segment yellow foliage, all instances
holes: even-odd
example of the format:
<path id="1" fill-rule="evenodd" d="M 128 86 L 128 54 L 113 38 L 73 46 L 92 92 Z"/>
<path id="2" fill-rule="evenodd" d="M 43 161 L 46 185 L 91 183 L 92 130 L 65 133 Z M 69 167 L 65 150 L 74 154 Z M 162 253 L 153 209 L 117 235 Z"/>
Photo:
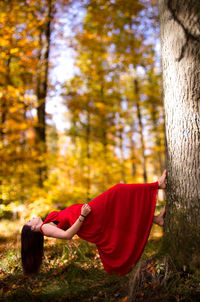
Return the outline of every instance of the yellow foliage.
<path id="1" fill-rule="evenodd" d="M 41 197 L 31 202 L 31 204 L 28 204 L 28 213 L 29 217 L 36 216 L 34 217 L 41 216 L 45 215 L 53 210 L 52 208 L 53 208 L 51 203 L 49 199 L 44 197 Z"/>
<path id="2" fill-rule="evenodd" d="M 18 52 L 19 50 L 19 48 L 14 48 L 10 50 L 10 54 L 14 54 Z"/>
<path id="3" fill-rule="evenodd" d="M 142 174 L 142 157 L 135 100 L 136 96 L 133 85 L 133 71 L 136 65 L 144 68 L 144 75 L 139 75 L 139 86 L 141 99 L 139 101 L 144 125 L 145 141 L 149 154 L 148 159 L 148 167 L 152 167 L 156 159 L 164 150 L 164 139 L 162 109 L 159 91 L 159 80 L 154 64 L 154 56 L 145 53 L 148 47 L 143 45 L 144 33 L 140 32 L 138 12 L 142 9 L 137 3 L 116 1 L 117 14 L 113 4 L 106 2 L 101 5 L 93 1 L 87 7 L 81 30 L 74 35 L 77 56 L 74 65 L 79 68 L 79 73 L 65 83 L 65 90 L 63 99 L 68 110 L 67 119 L 69 129 L 61 134 L 51 122 L 46 125 L 47 150 L 44 154 L 45 145 L 38 137 L 38 86 L 39 80 L 42 89 L 41 81 L 44 76 L 44 60 L 43 56 L 46 48 L 46 41 L 40 40 L 41 29 L 44 29 L 47 21 L 46 15 L 41 13 L 44 1 L 30 0 L 23 6 L 17 5 L 17 1 L 13 1 L 13 6 L 8 15 L 9 1 L 3 1 L 0 16 L 4 26 L 0 28 L 0 45 L 1 49 L 0 76 L 1 87 L 0 94 L 3 109 L 1 134 L 2 133 L 1 151 L 3 172 L 2 188 L 3 204 L 0 211 L 15 211 L 19 205 L 26 205 L 23 215 L 45 215 L 50 211 L 68 206 L 77 202 L 83 202 L 94 197 L 120 181 L 128 183 L 135 181 L 143 181 Z M 135 36 L 131 27 L 127 25 L 127 17 L 131 19 L 138 32 Z M 47 178 L 41 172 L 46 165 Z M 43 58 L 38 58 L 41 49 Z M 148 53 L 152 50 L 152 45 L 149 45 Z M 131 173 L 134 165 L 136 174 Z M 157 143 L 157 135 L 160 139 L 160 144 Z M 156 121 L 152 120 L 156 112 Z M 53 61 L 48 64 L 57 64 Z M 51 84 L 47 87 L 51 90 Z M 152 130 L 154 121 L 154 133 Z"/>
<path id="4" fill-rule="evenodd" d="M 8 47 L 10 45 L 10 41 L 5 39 L 0 39 L 0 47 Z"/>

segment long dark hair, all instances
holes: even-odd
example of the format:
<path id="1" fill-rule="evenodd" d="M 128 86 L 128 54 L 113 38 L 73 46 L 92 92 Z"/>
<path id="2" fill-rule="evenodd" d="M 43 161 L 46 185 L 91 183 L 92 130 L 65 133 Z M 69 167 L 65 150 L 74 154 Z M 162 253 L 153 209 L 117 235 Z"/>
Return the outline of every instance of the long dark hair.
<path id="1" fill-rule="evenodd" d="M 44 240 L 43 236 L 40 232 L 32 231 L 30 226 L 26 225 L 24 225 L 22 229 L 21 236 L 21 258 L 22 262 L 23 272 L 26 275 L 34 274 L 38 272 L 39 269 L 42 262 L 43 254 L 44 256 L 43 248 Z"/>

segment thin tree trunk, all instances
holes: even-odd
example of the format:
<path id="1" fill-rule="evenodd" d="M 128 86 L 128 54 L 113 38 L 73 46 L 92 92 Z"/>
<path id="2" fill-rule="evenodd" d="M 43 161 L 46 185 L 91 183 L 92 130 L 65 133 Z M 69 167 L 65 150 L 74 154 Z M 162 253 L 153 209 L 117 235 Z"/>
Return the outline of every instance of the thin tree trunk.
<path id="1" fill-rule="evenodd" d="M 87 118 L 86 135 L 86 140 L 87 156 L 88 161 L 87 168 L 88 172 L 87 179 L 87 200 L 90 200 L 91 187 L 91 183 L 90 179 L 91 175 L 91 171 L 90 160 L 91 156 L 90 151 L 90 137 L 91 129 L 90 120 L 90 116 L 89 107 L 87 110 Z"/>
<path id="2" fill-rule="evenodd" d="M 142 158 L 142 162 L 143 178 L 145 183 L 147 183 L 147 173 L 146 162 L 145 147 L 143 131 L 143 126 L 141 113 L 140 104 L 139 105 L 140 99 L 139 92 L 138 81 L 136 77 L 134 80 L 135 99 L 136 109 L 138 121 L 139 127 L 139 131 L 141 147 Z"/>
<path id="3" fill-rule="evenodd" d="M 102 116 L 102 139 L 104 154 L 104 161 L 105 163 L 104 168 L 105 166 L 104 174 L 104 178 L 103 189 L 107 188 L 106 187 L 106 184 L 109 183 L 108 166 L 108 149 L 107 144 L 108 146 L 107 135 L 107 129 L 106 116 Z M 101 101 L 103 104 L 105 103 L 104 98 L 104 87 L 103 78 L 102 81 L 100 93 L 101 97 Z"/>
<path id="4" fill-rule="evenodd" d="M 5 129 L 4 129 L 7 116 L 9 106 L 7 105 L 8 100 L 5 93 L 2 97 L 1 100 L 1 117 L 0 132 L 0 136 L 1 140 L 2 148 L 3 149 L 5 145 Z M 10 71 L 10 66 L 11 58 L 10 55 L 6 63 L 6 84 L 7 86 L 11 84 Z M 2 184 L 2 180 L 0 177 L 0 187 L 1 191 L 0 198 L 0 205 L 3 201 L 2 195 L 3 191 Z M 1 168 L 0 171 L 2 176 L 3 176 L 5 172 Z"/>
<path id="5" fill-rule="evenodd" d="M 200 107 L 199 103 L 200 97 L 199 89 L 200 77 L 200 38 L 199 34 L 200 22 L 200 0 L 194 0 L 186 1 L 184 0 L 159 0 L 159 5 L 161 36 L 163 77 L 166 130 L 167 158 L 167 169 L 168 173 L 166 194 L 167 200 L 167 209 L 164 239 L 171 255 L 176 262 L 182 265 L 187 265 L 193 268 L 200 265 L 200 260 L 199 256 L 200 248 Z"/>
<path id="6" fill-rule="evenodd" d="M 47 176 L 47 168 L 45 162 L 44 155 L 47 149 L 46 144 L 46 128 L 45 113 L 46 101 L 48 85 L 48 81 L 49 59 L 50 46 L 51 28 L 51 22 L 52 0 L 48 0 L 47 22 L 45 27 L 45 31 L 41 30 L 40 37 L 40 43 L 41 47 L 39 53 L 39 61 L 44 60 L 44 71 L 42 67 L 39 69 L 37 83 L 37 91 L 38 103 L 37 112 L 38 124 L 36 128 L 37 135 L 39 146 L 39 151 L 43 156 L 43 161 L 39 165 L 39 185 L 43 187 L 43 182 Z M 44 57 L 42 55 L 43 48 L 45 46 Z M 45 37 L 45 41 L 42 40 L 43 33 Z M 42 66 L 40 62 L 40 66 Z"/>
<path id="7" fill-rule="evenodd" d="M 8 101 L 6 97 L 6 95 L 3 95 L 1 99 L 1 125 L 0 132 L 2 144 L 4 143 L 4 134 L 5 136 L 4 129 L 4 124 L 6 120 L 7 111 L 7 107 L 9 107 L 6 105 Z M 9 57 L 6 63 L 6 85 L 11 85 L 10 72 L 10 67 L 11 57 Z"/>
<path id="8" fill-rule="evenodd" d="M 161 138 L 160 133 L 158 129 L 158 120 L 156 116 L 156 111 L 158 111 L 158 107 L 157 109 L 155 103 L 153 103 L 152 106 L 151 111 L 151 115 L 153 127 L 153 132 L 155 135 L 155 142 L 156 150 L 155 154 L 153 158 L 155 161 L 154 166 L 154 170 L 155 174 L 160 174 L 160 176 L 163 172 L 164 168 L 165 167 L 163 162 L 161 150 L 162 150 Z"/>
<path id="9" fill-rule="evenodd" d="M 119 133 L 120 149 L 120 158 L 121 174 L 121 181 L 124 183 L 126 183 L 125 169 L 124 164 L 124 159 L 123 144 L 123 127 L 121 123 L 119 123 L 120 129 L 119 128 Z"/>
<path id="10" fill-rule="evenodd" d="M 135 125 L 134 121 L 132 120 L 129 126 L 130 126 L 130 131 L 131 132 L 127 133 L 129 138 L 130 149 L 130 153 L 131 169 L 131 174 L 133 178 L 133 181 L 137 176 L 137 170 L 138 162 L 138 158 L 136 154 L 136 146 L 135 142 L 133 138 L 133 134 L 136 132 Z M 132 104 L 133 103 L 129 100 L 128 99 L 128 104 Z M 129 108 L 128 106 L 128 110 L 132 110 Z M 132 105 L 131 106 L 132 108 Z"/>
<path id="11" fill-rule="evenodd" d="M 131 174 L 134 179 L 137 175 L 137 159 L 135 155 L 135 149 L 136 149 L 132 136 L 130 138 L 131 157 Z"/>

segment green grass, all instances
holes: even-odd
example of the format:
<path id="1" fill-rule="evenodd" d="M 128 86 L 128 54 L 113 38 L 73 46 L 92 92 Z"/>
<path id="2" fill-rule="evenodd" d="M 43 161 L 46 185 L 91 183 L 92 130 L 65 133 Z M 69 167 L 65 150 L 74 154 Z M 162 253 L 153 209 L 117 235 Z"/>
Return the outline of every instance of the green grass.
<path id="1" fill-rule="evenodd" d="M 20 262 L 20 252 L 19 247 L 7 250 L 6 247 L 0 261 L 1 273 L 1 294 L 0 301 L 66 301 L 119 301 L 128 294 L 128 276 L 123 277 L 111 276 L 104 271 L 95 246 L 79 239 L 68 242 L 57 241 L 57 244 L 46 244 L 45 251 L 46 256 L 39 274 L 33 277 L 24 277 L 22 273 Z"/>
<path id="2" fill-rule="evenodd" d="M 0 260 L 0 301 L 30 302 L 29 301 L 78 302 L 102 301 L 107 302 L 128 302 L 128 296 L 131 297 L 130 301 L 142 302 L 146 301 L 151 302 L 193 302 L 200 301 L 200 276 L 196 273 L 185 271 L 177 271 L 171 260 L 168 256 L 158 253 L 162 243 L 162 233 L 161 228 L 154 226 L 144 252 L 141 260 L 132 272 L 125 276 L 121 277 L 108 275 L 104 270 L 95 246 L 78 238 L 70 241 L 66 241 L 51 239 L 45 239 L 45 259 L 38 275 L 31 277 L 25 277 L 22 273 L 20 254 L 20 236 L 11 232 L 12 229 L 6 223 L 8 233 L 2 232 L 3 236 L 0 237 L 0 247 L 1 251 Z"/>

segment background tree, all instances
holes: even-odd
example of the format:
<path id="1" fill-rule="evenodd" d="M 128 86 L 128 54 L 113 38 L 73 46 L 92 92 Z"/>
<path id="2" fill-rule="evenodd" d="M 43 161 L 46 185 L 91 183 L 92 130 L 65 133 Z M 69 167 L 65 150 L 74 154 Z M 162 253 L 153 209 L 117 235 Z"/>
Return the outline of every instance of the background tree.
<path id="1" fill-rule="evenodd" d="M 37 41 L 34 37 L 33 28 L 37 27 L 36 21 L 33 17 L 36 8 L 25 5 L 23 1 L 13 1 L 1 1 L 1 22 L 5 25 L 1 27 L 0 34 L 0 38 L 1 58 L 0 63 L 1 73 L 0 80 L 1 110 L 1 154 L 2 164 L 1 168 L 2 188 L 1 192 L 3 202 L 7 203 L 15 201 L 22 204 L 26 198 L 30 196 L 30 189 L 37 183 L 37 177 L 32 172 L 35 168 L 35 155 L 33 151 L 34 141 L 34 119 L 31 112 L 35 109 L 34 82 L 33 82 L 35 71 L 34 67 L 37 63 L 37 58 L 33 56 L 33 52 L 38 45 Z M 32 184 L 30 187 L 30 177 L 32 180 Z"/>
<path id="2" fill-rule="evenodd" d="M 159 103 L 159 69 L 156 69 L 156 63 L 153 40 L 155 35 L 153 31 L 148 31 L 152 25 L 154 18 L 149 5 L 146 1 L 129 1 L 125 4 L 120 0 L 113 1 L 101 0 L 96 1 L 62 0 L 32 0 L 22 1 L 13 0 L 9 1 L 0 1 L 1 9 L 0 45 L 1 49 L 0 72 L 0 94 L 2 103 L 1 122 L 2 193 L 2 205 L 26 205 L 27 212 L 39 215 L 38 205 L 42 203 L 49 207 L 53 205 L 60 208 L 68 204 L 90 199 L 114 184 L 121 182 L 144 182 L 144 170 L 149 171 L 148 181 L 157 174 L 153 169 L 156 156 L 164 148 L 163 139 L 155 141 L 163 124 L 162 103 Z M 67 46 L 73 47 L 76 75 L 64 85 L 62 94 L 61 82 L 52 76 L 53 67 L 57 68 L 57 58 L 63 51 L 63 44 L 67 55 Z M 47 114 L 46 108 L 52 100 L 54 104 L 57 95 L 66 105 L 66 129 L 65 133 L 55 128 L 51 114 Z M 135 75 L 137 79 L 137 89 L 135 89 Z M 45 205 L 41 211 L 45 212 Z M 57 106 L 61 103 L 59 99 Z"/>
<path id="3" fill-rule="evenodd" d="M 127 103 L 128 108 L 132 113 L 132 120 L 129 118 L 130 127 L 129 134 L 130 147 L 133 171 L 133 177 L 136 170 L 141 176 L 142 181 L 147 182 L 147 169 L 149 170 L 149 158 L 148 154 L 155 155 L 155 150 L 150 154 L 149 145 L 147 142 L 146 135 L 148 127 L 152 129 L 151 124 L 153 120 L 149 118 L 150 111 L 145 110 L 148 101 L 146 85 L 148 86 L 148 81 L 144 80 L 148 73 L 148 78 L 153 77 L 152 81 L 155 85 L 154 92 L 159 92 L 155 98 L 159 99 L 161 95 L 158 88 L 159 84 L 154 81 L 159 79 L 159 69 L 156 70 L 154 61 L 155 61 L 154 43 L 158 38 L 158 31 L 156 26 L 157 22 L 157 10 L 153 3 L 151 7 L 147 1 L 133 1 L 127 2 L 125 6 L 123 1 L 114 1 L 116 2 L 105 1 L 104 9 L 106 10 L 109 17 L 104 19 L 109 30 L 111 50 L 112 55 L 119 64 L 118 72 L 124 72 L 127 76 L 123 82 L 123 86 L 127 86 L 126 82 L 129 83 L 127 89 L 121 91 L 124 103 Z M 156 106 L 153 110 L 157 112 L 157 126 L 163 123 L 163 116 L 159 113 L 160 109 Z M 160 105 L 162 108 L 162 102 L 160 101 Z M 149 109 L 151 103 L 148 103 Z M 103 13 L 102 9 L 99 14 Z M 152 70 L 151 74 L 148 69 Z M 156 155 L 158 150 L 157 148 Z"/>
<path id="4" fill-rule="evenodd" d="M 46 160 L 45 155 L 47 150 L 46 141 L 46 109 L 45 111 L 46 105 L 46 101 L 48 89 L 49 59 L 52 22 L 53 1 L 49 0 L 41 3 L 41 7 L 37 10 L 38 18 L 43 18 L 43 23 L 38 27 L 38 31 L 39 45 L 38 52 L 37 81 L 36 91 L 37 99 L 37 120 L 38 122 L 36 126 L 37 140 L 37 146 L 39 149 L 38 151 L 42 160 L 39 161 L 38 174 L 39 172 L 39 185 L 43 187 L 43 182 L 47 177 L 47 173 Z"/>
<path id="5" fill-rule="evenodd" d="M 49 54 L 50 34 L 49 30 L 50 22 L 50 0 L 46 9 L 47 0 L 35 1 L 20 1 L 12 0 L 10 1 L 1 1 L 1 21 L 3 25 L 0 30 L 0 40 L 1 54 L 0 67 L 1 71 L 0 82 L 1 112 L 1 153 L 2 165 L 1 174 L 2 202 L 5 204 L 13 202 L 15 205 L 29 201 L 39 182 L 41 185 L 41 173 L 38 172 L 45 161 L 44 150 L 47 147 L 41 149 L 41 144 L 46 144 L 45 130 L 46 126 L 45 117 L 45 102 L 47 95 L 48 58 Z M 38 111 L 38 115 L 34 114 Z"/>
<path id="6" fill-rule="evenodd" d="M 168 175 L 166 197 L 167 195 L 167 210 L 165 230 L 165 242 L 168 247 L 169 252 L 175 261 L 182 265 L 187 265 L 193 268 L 199 267 L 200 235 L 200 169 L 200 108 L 199 104 L 200 100 L 199 88 L 200 76 L 199 70 L 200 62 L 200 39 L 199 35 L 200 21 L 199 22 L 200 2 L 197 0 L 186 1 L 176 0 L 159 0 L 160 25 L 161 31 L 164 102 L 166 126 L 167 154 L 167 165 Z"/>
<path id="7" fill-rule="evenodd" d="M 73 37 L 73 44 L 77 54 L 75 63 L 79 70 L 78 75 L 66 85 L 66 103 L 70 112 L 74 116 L 73 120 L 77 125 L 73 124 L 70 133 L 78 134 L 85 138 L 89 137 L 81 132 L 90 128 L 90 143 L 99 142 L 103 148 L 102 153 L 104 158 L 98 153 L 98 157 L 101 164 L 98 169 L 104 177 L 99 179 L 98 184 L 104 190 L 104 184 L 112 184 L 114 175 L 121 175 L 115 181 L 131 182 L 141 174 L 141 181 L 147 181 L 147 168 L 150 163 L 149 158 L 155 157 L 155 150 L 156 140 L 151 142 L 146 148 L 147 134 L 147 125 L 151 129 L 154 122 L 154 131 L 163 121 L 163 117 L 160 113 L 161 102 L 154 106 L 154 119 L 150 118 L 151 112 L 145 108 L 150 108 L 150 102 L 161 97 L 158 87 L 158 70 L 154 69 L 153 46 L 147 34 L 151 22 L 145 17 L 145 25 L 138 26 L 139 22 L 142 23 L 148 7 L 136 1 L 133 7 L 131 2 L 125 4 L 121 1 L 110 2 L 111 1 L 88 1 L 85 6 L 86 15 L 83 21 L 83 27 L 75 27 L 74 31 L 78 33 Z M 149 97 L 148 87 L 151 86 L 150 81 L 154 84 L 154 89 Z M 94 148 L 90 148 L 90 157 L 97 158 L 97 154 L 91 152 Z M 84 106 L 86 102 L 91 105 L 85 107 L 90 108 L 90 114 Z M 90 127 L 86 126 L 90 119 Z M 119 168 L 113 171 L 114 166 Z M 95 171 L 95 176 L 100 172 Z M 163 140 L 159 143 L 163 145 Z M 116 166 L 115 158 L 118 162 Z"/>

